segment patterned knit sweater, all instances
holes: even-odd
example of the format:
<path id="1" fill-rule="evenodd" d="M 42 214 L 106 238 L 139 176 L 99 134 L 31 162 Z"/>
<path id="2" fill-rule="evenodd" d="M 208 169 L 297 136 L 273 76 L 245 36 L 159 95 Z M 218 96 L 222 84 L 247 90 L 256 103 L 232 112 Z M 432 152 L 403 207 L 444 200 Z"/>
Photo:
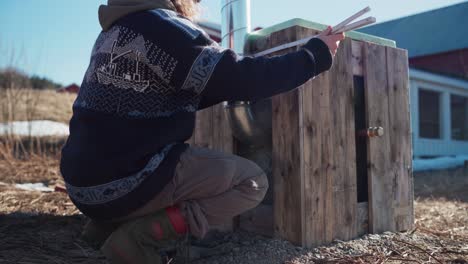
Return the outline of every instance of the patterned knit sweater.
<path id="1" fill-rule="evenodd" d="M 130 14 L 117 20 L 109 30 L 100 33 L 93 49 L 89 66 L 73 108 L 73 116 L 70 122 L 70 136 L 62 151 L 61 169 L 70 198 L 85 215 L 98 220 L 107 220 L 124 216 L 143 205 L 160 192 L 172 178 L 181 153 L 189 146 L 183 142 L 190 138 L 194 129 L 196 111 L 227 100 L 257 100 L 293 89 L 318 74 L 331 68 L 332 57 L 325 43 L 318 39 L 313 39 L 300 50 L 283 56 L 254 58 L 237 56 L 233 51 L 221 48 L 193 23 L 171 11 L 164 8 Z"/>

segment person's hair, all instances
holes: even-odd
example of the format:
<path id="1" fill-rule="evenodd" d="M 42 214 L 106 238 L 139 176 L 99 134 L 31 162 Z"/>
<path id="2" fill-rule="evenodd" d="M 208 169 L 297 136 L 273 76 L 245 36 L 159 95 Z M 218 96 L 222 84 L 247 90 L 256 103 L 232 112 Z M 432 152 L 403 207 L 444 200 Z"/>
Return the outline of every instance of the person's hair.
<path id="1" fill-rule="evenodd" d="M 175 7 L 178 13 L 190 19 L 194 19 L 198 14 L 199 10 L 198 3 L 201 1 L 197 0 L 171 0 Z"/>

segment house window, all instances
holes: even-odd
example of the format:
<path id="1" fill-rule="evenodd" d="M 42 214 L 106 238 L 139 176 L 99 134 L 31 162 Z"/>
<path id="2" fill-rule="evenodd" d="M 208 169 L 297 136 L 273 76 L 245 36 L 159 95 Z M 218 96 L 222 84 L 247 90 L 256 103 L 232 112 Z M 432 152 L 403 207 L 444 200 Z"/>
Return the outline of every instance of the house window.
<path id="1" fill-rule="evenodd" d="M 452 133 L 451 137 L 455 140 L 468 140 L 468 97 L 459 96 L 455 95 L 451 95 L 450 101 L 451 113 L 451 129 Z"/>
<path id="2" fill-rule="evenodd" d="M 423 89 L 419 89 L 419 133 L 421 138 L 427 138 L 436 139 L 441 138 L 441 131 L 440 126 L 441 122 L 440 113 L 440 93 Z"/>

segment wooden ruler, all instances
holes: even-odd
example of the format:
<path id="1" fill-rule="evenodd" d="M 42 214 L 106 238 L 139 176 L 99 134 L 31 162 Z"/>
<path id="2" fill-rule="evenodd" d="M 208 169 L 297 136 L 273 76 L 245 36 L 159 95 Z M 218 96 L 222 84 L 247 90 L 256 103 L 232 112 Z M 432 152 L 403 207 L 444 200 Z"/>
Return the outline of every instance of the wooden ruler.
<path id="1" fill-rule="evenodd" d="M 354 30 L 376 22 L 376 17 L 368 17 L 364 19 L 357 21 L 353 23 L 349 23 L 360 17 L 371 10 L 370 7 L 366 7 L 338 24 L 333 28 L 332 34 L 336 34 Z M 254 57 L 258 57 L 263 56 L 283 50 L 302 45 L 306 44 L 309 40 L 319 35 L 315 35 L 310 37 L 299 40 L 285 44 L 263 51 L 257 53 L 252 55 Z"/>

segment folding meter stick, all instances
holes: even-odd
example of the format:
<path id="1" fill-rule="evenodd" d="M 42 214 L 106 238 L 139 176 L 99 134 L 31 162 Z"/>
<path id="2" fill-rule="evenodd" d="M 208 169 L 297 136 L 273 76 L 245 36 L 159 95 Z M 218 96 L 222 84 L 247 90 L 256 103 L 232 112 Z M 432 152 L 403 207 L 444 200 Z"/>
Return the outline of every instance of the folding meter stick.
<path id="1" fill-rule="evenodd" d="M 332 34 L 336 34 L 345 32 L 357 29 L 367 25 L 372 24 L 376 22 L 376 17 L 368 17 L 364 19 L 351 23 L 353 21 L 360 17 L 371 10 L 370 7 L 366 7 L 355 14 L 344 20 L 338 24 L 334 28 L 333 26 Z M 253 57 L 257 57 L 262 56 L 293 47 L 305 44 L 311 39 L 318 35 L 314 35 L 314 36 L 306 38 L 289 43 L 285 44 L 253 54 Z"/>

